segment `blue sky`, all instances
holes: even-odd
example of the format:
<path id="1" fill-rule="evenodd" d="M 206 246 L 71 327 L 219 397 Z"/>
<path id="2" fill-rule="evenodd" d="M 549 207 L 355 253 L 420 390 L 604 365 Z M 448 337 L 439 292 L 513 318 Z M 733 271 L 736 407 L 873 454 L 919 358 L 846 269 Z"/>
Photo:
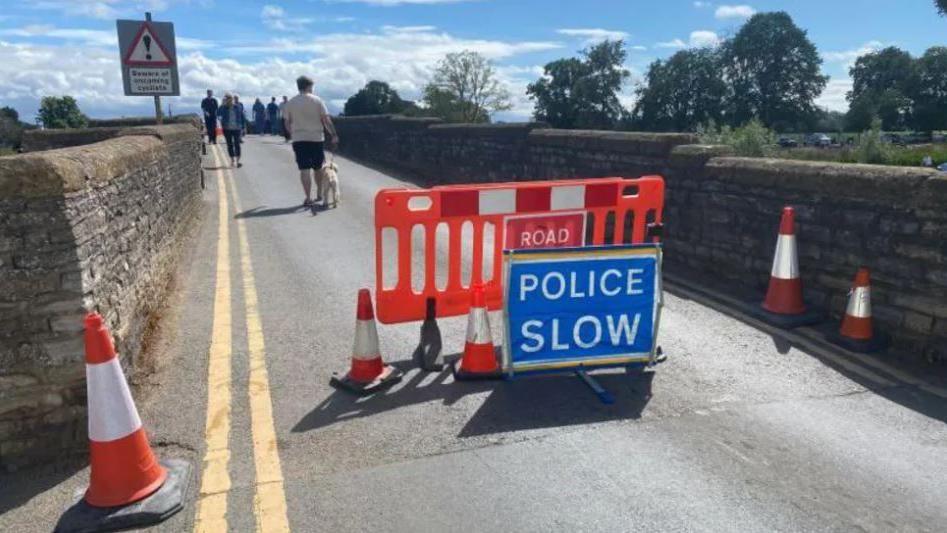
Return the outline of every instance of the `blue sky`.
<path id="1" fill-rule="evenodd" d="M 122 96 L 114 19 L 139 18 L 150 9 L 156 20 L 175 22 L 183 97 L 166 99 L 176 112 L 192 111 L 206 88 L 237 91 L 245 98 L 292 94 L 294 78 L 303 73 L 315 76 L 318 91 L 336 112 L 348 96 L 371 79 L 387 80 L 406 98 L 417 98 L 436 61 L 447 52 L 475 49 L 493 60 L 514 97 L 514 109 L 497 118 L 505 120 L 525 120 L 533 107 L 524 94 L 525 85 L 540 76 L 543 63 L 572 54 L 603 37 L 624 38 L 630 51 L 627 66 L 634 74 L 621 99 L 631 106 L 634 86 L 652 60 L 665 57 L 684 47 L 712 44 L 732 33 L 754 12 L 786 10 L 809 35 L 825 59 L 822 70 L 832 78 L 819 103 L 831 109 L 846 110 L 845 93 L 851 86 L 846 70 L 859 54 L 893 44 L 919 55 L 930 46 L 947 45 L 947 19 L 937 16 L 932 0 L 753 0 L 730 2 L 675 0 L 277 0 L 258 2 L 239 0 L 20 0 L 0 10 L 0 105 L 14 105 L 25 119 L 32 119 L 42 94 L 72 94 L 87 114 L 99 117 L 145 115 L 153 110 L 151 98 Z"/>

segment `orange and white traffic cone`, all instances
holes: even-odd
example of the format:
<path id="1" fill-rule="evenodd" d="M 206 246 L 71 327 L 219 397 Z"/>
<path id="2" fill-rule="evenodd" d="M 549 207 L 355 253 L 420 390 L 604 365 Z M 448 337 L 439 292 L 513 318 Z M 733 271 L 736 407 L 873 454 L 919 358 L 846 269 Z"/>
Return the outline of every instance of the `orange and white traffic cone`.
<path id="1" fill-rule="evenodd" d="M 358 301 L 355 338 L 350 370 L 345 376 L 333 375 L 329 382 L 332 386 L 363 395 L 371 394 L 381 388 L 395 383 L 401 380 L 403 374 L 394 367 L 384 364 L 380 352 L 376 325 L 370 291 L 366 289 L 361 289 L 358 294 Z"/>
<path id="2" fill-rule="evenodd" d="M 464 352 L 460 360 L 453 365 L 453 373 L 456 380 L 472 380 L 495 379 L 502 376 L 493 341 L 483 285 L 477 284 L 471 288 L 471 304 L 469 312 Z"/>
<path id="3" fill-rule="evenodd" d="M 875 331 L 873 325 L 871 303 L 870 273 L 867 267 L 861 267 L 856 273 L 849 297 L 845 314 L 838 332 L 832 332 L 829 336 L 830 340 L 852 351 L 864 353 L 880 350 L 884 347 L 886 339 L 880 332 Z"/>
<path id="4" fill-rule="evenodd" d="M 799 270 L 795 229 L 795 213 L 793 208 L 788 206 L 783 209 L 768 289 L 762 307 L 761 318 L 776 325 L 784 327 L 796 327 L 821 321 L 820 313 L 808 310 L 803 300 L 803 288 Z"/>
<path id="5" fill-rule="evenodd" d="M 189 480 L 190 466 L 187 462 L 170 460 L 159 463 L 153 453 L 115 351 L 112 339 L 100 315 L 93 313 L 85 318 L 85 348 L 88 406 L 88 431 L 90 442 L 90 482 L 83 499 L 62 516 L 55 531 L 94 531 L 143 526 L 160 522 L 181 509 Z"/>

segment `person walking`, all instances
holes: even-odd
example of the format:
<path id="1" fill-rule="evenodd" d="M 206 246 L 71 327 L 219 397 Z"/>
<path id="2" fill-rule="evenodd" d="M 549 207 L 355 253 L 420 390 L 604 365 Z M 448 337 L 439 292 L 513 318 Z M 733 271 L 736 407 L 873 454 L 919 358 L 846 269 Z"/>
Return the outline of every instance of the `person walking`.
<path id="1" fill-rule="evenodd" d="M 314 81 L 306 76 L 300 76 L 297 80 L 298 94 L 286 104 L 284 119 L 291 138 L 297 166 L 300 172 L 300 178 L 305 195 L 303 206 L 312 206 L 311 189 L 314 170 L 322 168 L 325 161 L 324 147 L 326 132 L 331 136 L 330 147 L 334 149 L 338 144 L 339 138 L 332 122 L 325 104 L 319 97 L 313 94 Z M 320 178 L 316 176 L 317 194 L 316 201 L 322 201 L 321 194 Z"/>
<path id="2" fill-rule="evenodd" d="M 243 134 L 249 134 L 250 121 L 248 120 L 248 116 L 246 113 L 244 105 L 240 102 L 238 93 L 234 93 L 233 96 L 234 105 L 238 108 L 244 124 Z"/>
<path id="3" fill-rule="evenodd" d="M 279 119 L 279 107 L 276 101 L 276 96 L 271 97 L 271 102 L 266 106 L 267 116 L 267 133 L 273 135 L 277 134 Z"/>
<path id="4" fill-rule="evenodd" d="M 231 166 L 242 167 L 240 160 L 241 156 L 241 140 L 245 124 L 245 119 L 243 111 L 240 105 L 231 94 L 227 93 L 224 97 L 223 102 L 218 109 L 218 113 L 221 125 L 227 146 L 228 154 L 231 159 Z"/>
<path id="5" fill-rule="evenodd" d="M 282 95 L 282 101 L 279 105 L 280 128 L 281 132 L 284 137 L 286 143 L 290 143 L 290 136 L 289 131 L 285 123 L 285 109 L 288 102 L 288 99 L 286 95 Z"/>
<path id="6" fill-rule="evenodd" d="M 256 98 L 255 102 L 252 107 L 252 109 L 254 120 L 254 133 L 260 135 L 264 133 L 265 123 L 266 118 L 265 107 L 259 98 Z"/>
<path id="7" fill-rule="evenodd" d="M 217 115 L 218 107 L 218 102 L 213 96 L 213 91 L 208 88 L 206 98 L 202 100 L 201 105 L 204 117 L 204 121 L 208 139 L 208 143 L 212 144 L 216 144 Z"/>

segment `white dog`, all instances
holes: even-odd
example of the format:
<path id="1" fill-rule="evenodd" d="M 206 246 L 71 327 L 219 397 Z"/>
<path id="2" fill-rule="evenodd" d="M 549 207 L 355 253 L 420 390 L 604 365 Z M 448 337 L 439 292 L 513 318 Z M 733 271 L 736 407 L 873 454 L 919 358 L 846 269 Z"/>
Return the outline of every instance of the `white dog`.
<path id="1" fill-rule="evenodd" d="M 319 183 L 321 195 L 324 200 L 325 207 L 337 207 L 338 203 L 341 199 L 341 190 L 338 177 L 338 167 L 331 158 L 322 167 L 319 171 Z"/>

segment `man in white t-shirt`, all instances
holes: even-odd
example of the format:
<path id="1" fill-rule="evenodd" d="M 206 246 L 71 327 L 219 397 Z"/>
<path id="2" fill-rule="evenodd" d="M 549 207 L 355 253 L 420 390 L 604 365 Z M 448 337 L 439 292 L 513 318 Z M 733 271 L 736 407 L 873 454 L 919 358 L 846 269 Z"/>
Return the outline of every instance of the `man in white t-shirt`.
<path id="1" fill-rule="evenodd" d="M 306 197 L 303 205 L 307 207 L 313 205 L 311 194 L 313 171 L 322 167 L 325 161 L 324 148 L 326 131 L 330 136 L 330 148 L 337 148 L 339 139 L 324 102 L 312 93 L 314 83 L 312 79 L 306 76 L 300 76 L 297 80 L 298 94 L 286 103 L 284 114 L 284 120 L 290 136 L 302 184 Z M 319 197 L 320 189 L 317 185 L 317 201 L 322 201 Z"/>

